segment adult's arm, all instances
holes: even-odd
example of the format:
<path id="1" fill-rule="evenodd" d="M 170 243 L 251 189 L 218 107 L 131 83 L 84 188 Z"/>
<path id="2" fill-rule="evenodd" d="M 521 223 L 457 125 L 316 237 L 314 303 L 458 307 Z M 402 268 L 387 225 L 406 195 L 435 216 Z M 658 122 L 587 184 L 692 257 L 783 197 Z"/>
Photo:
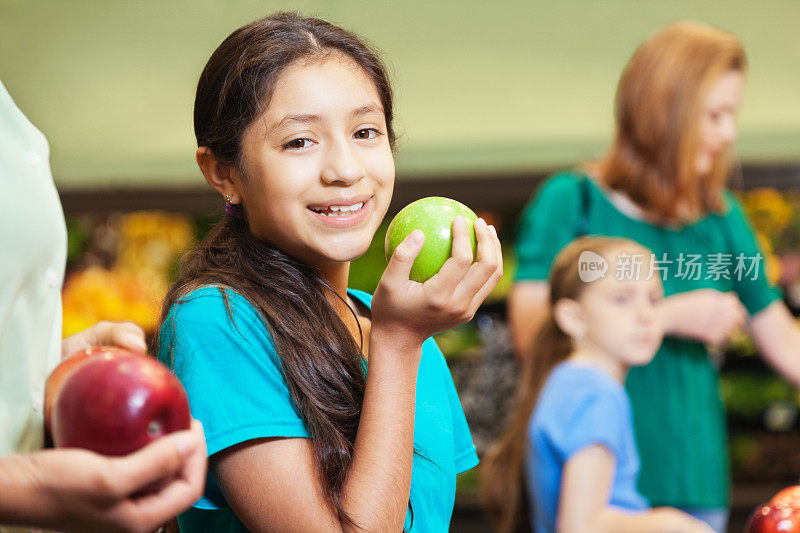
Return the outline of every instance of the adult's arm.
<path id="1" fill-rule="evenodd" d="M 753 317 L 750 323 L 751 332 L 759 351 L 767 362 L 796 387 L 800 387 L 800 328 L 789 310 L 782 301 L 775 301 Z"/>
<path id="2" fill-rule="evenodd" d="M 661 301 L 660 310 L 664 323 L 664 336 L 673 336 L 695 340 L 721 348 L 734 332 L 746 324 L 747 312 L 735 292 L 723 292 L 713 289 L 698 289 L 672 295 Z"/>
<path id="3" fill-rule="evenodd" d="M 549 286 L 546 281 L 519 281 L 513 285 L 507 300 L 507 309 L 511 330 L 514 352 L 517 357 L 522 360 L 529 355 L 532 342 L 545 319 L 548 311 Z"/>

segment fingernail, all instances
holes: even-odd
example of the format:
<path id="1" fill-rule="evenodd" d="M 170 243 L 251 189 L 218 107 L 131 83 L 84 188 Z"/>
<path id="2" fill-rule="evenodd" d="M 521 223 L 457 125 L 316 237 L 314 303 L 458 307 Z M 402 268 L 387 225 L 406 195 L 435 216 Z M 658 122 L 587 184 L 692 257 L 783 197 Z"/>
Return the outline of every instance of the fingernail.
<path id="1" fill-rule="evenodd" d="M 124 337 L 125 341 L 128 346 L 140 348 L 144 352 L 147 348 L 145 341 L 140 337 L 134 334 L 129 334 Z"/>
<path id="2" fill-rule="evenodd" d="M 175 446 L 179 453 L 184 457 L 190 456 L 192 452 L 194 452 L 197 447 L 197 440 L 193 434 L 186 434 L 184 435 L 176 436 L 175 441 Z"/>
<path id="3" fill-rule="evenodd" d="M 476 225 L 486 226 L 486 222 L 485 221 L 483 218 L 478 218 L 476 221 Z"/>
<path id="4" fill-rule="evenodd" d="M 456 224 L 461 225 L 466 225 L 466 221 L 464 217 L 461 215 L 457 215 L 454 220 Z"/>
<path id="5" fill-rule="evenodd" d="M 424 233 L 421 229 L 414 229 L 409 236 L 410 243 L 414 245 L 419 245 L 423 241 L 424 237 Z"/>

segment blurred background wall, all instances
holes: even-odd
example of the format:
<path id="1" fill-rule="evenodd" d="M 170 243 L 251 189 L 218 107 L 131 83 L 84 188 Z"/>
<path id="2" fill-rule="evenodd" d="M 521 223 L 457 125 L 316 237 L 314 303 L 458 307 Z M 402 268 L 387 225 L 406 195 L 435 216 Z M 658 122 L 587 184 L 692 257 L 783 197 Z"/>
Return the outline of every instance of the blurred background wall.
<path id="1" fill-rule="evenodd" d="M 53 174 L 61 189 L 155 185 L 205 185 L 195 165 L 191 115 L 196 81 L 211 51 L 236 27 L 271 12 L 285 8 L 316 15 L 362 34 L 382 50 L 394 73 L 399 131 L 403 136 L 397 159 L 399 180 L 527 173 L 569 164 L 602 153 L 612 130 L 613 95 L 622 66 L 640 42 L 664 23 L 689 17 L 732 31 L 744 41 L 752 65 L 742 115 L 738 150 L 744 162 L 794 162 L 800 159 L 800 3 L 794 1 L 681 1 L 627 0 L 538 2 L 432 1 L 372 2 L 329 1 L 109 0 L 0 0 L 0 78 L 23 110 L 51 141 Z"/>

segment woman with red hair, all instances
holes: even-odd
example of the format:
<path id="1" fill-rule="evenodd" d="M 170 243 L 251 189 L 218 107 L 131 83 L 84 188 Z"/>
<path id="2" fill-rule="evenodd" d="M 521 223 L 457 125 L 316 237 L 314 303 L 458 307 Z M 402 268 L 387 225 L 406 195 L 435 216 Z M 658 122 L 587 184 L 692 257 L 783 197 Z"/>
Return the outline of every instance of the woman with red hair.
<path id="1" fill-rule="evenodd" d="M 557 174 L 546 181 L 523 214 L 517 244 L 519 270 L 508 304 L 516 351 L 522 357 L 536 357 L 536 346 L 530 345 L 547 307 L 547 275 L 558 250 L 579 235 L 590 234 L 631 238 L 654 252 L 654 270 L 639 272 L 634 260 L 621 275 L 662 276 L 666 297 L 660 306 L 665 322 L 665 340 L 651 364 L 631 370 L 625 385 L 632 401 L 635 433 L 641 459 L 639 488 L 653 506 L 678 506 L 724 532 L 729 502 L 729 481 L 725 411 L 719 390 L 717 370 L 709 354 L 723 345 L 734 331 L 747 323 L 762 355 L 791 383 L 800 385 L 800 360 L 794 348 L 800 344 L 800 332 L 776 289 L 766 279 L 761 251 L 738 199 L 724 187 L 729 173 L 747 67 L 745 52 L 739 40 L 732 34 L 699 23 L 682 21 L 667 25 L 644 42 L 631 58 L 620 79 L 616 101 L 616 136 L 606 156 L 577 170 Z"/>

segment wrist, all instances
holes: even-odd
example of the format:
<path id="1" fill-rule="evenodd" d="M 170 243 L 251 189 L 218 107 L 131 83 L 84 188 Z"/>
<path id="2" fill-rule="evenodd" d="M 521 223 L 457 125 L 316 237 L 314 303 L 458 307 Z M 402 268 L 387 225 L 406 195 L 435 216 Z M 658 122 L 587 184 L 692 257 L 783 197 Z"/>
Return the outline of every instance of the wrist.
<path id="1" fill-rule="evenodd" d="M 370 334 L 370 344 L 371 348 L 377 346 L 410 353 L 419 350 L 427 337 L 416 333 L 402 326 L 391 326 L 373 322 Z"/>
<path id="2" fill-rule="evenodd" d="M 663 327 L 664 336 L 674 334 L 676 330 L 676 326 L 674 318 L 675 314 L 674 297 L 666 297 L 659 303 L 659 311 L 661 316 Z"/>
<path id="3" fill-rule="evenodd" d="M 42 501 L 41 492 L 42 473 L 32 455 L 12 454 L 5 457 L 0 458 L 0 492 L 3 496 L 0 500 L 0 524 L 28 526 L 28 527 L 41 525 L 41 513 L 47 503 Z"/>

